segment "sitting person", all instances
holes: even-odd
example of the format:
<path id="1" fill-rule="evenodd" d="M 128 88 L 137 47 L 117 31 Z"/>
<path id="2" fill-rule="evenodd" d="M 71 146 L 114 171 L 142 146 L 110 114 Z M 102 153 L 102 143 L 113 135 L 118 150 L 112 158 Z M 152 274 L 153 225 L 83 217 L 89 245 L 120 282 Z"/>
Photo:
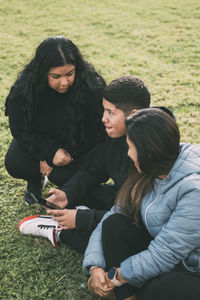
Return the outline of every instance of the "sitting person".
<path id="1" fill-rule="evenodd" d="M 46 175 L 52 183 L 61 186 L 78 171 L 85 161 L 91 151 L 105 136 L 105 130 L 102 124 L 101 120 L 103 112 L 102 101 L 102 96 L 103 90 L 106 84 L 104 80 L 95 70 L 93 66 L 84 60 L 79 50 L 71 40 L 58 36 L 45 39 L 38 47 L 34 57 L 29 64 L 25 67 L 12 87 L 10 92 L 6 100 L 6 115 L 8 115 L 10 128 L 13 138 L 5 158 L 5 165 L 8 172 L 12 177 L 23 179 L 27 182 L 27 191 L 25 195 L 25 201 L 27 205 L 35 203 L 29 193 L 31 192 L 37 196 L 41 195 L 42 181 L 41 183 L 42 175 Z"/>
<path id="2" fill-rule="evenodd" d="M 84 256 L 83 268 L 91 275 L 88 282 L 89 290 L 94 294 L 111 299 L 164 300 L 200 300 L 200 220 L 199 216 L 200 206 L 200 145 L 180 144 L 180 134 L 176 122 L 166 113 L 158 109 L 151 108 L 141 110 L 127 120 L 127 142 L 129 147 L 128 154 L 134 164 L 132 171 L 118 194 L 115 206 L 103 218 L 91 237 Z"/>
<path id="3" fill-rule="evenodd" d="M 50 202 L 62 208 L 68 208 L 61 210 L 47 210 L 51 216 L 30 216 L 20 221 L 19 228 L 20 232 L 24 234 L 30 234 L 48 237 L 53 245 L 57 245 L 56 240 L 68 245 L 79 252 L 84 253 L 90 236 L 92 232 L 102 217 L 113 205 L 117 193 L 127 176 L 131 161 L 127 154 L 126 131 L 125 120 L 128 115 L 133 113 L 140 109 L 149 107 L 150 103 L 150 93 L 142 80 L 132 76 L 125 76 L 112 81 L 103 91 L 103 100 L 104 112 L 102 120 L 108 136 L 95 148 L 90 159 L 69 181 L 62 186 L 60 190 L 52 188 L 49 192 L 53 195 L 46 199 Z M 78 205 L 84 205 L 90 208 L 85 210 L 81 209 L 72 209 Z M 111 178 L 114 184 L 102 184 Z M 57 227 L 58 223 L 60 227 Z"/>

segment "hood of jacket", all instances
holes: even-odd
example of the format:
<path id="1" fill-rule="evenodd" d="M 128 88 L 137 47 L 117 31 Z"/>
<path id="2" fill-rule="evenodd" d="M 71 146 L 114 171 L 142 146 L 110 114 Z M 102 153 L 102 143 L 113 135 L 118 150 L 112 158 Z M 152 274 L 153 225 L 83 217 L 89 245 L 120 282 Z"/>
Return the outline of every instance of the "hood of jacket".
<path id="1" fill-rule="evenodd" d="M 172 186 L 178 182 L 184 180 L 188 177 L 191 176 L 195 176 L 195 174 L 200 174 L 200 145 L 193 145 L 188 143 L 180 144 L 180 153 L 172 168 L 170 172 L 165 178 L 161 180 L 157 178 L 155 181 L 155 183 L 161 186 L 164 193 L 166 191 Z"/>

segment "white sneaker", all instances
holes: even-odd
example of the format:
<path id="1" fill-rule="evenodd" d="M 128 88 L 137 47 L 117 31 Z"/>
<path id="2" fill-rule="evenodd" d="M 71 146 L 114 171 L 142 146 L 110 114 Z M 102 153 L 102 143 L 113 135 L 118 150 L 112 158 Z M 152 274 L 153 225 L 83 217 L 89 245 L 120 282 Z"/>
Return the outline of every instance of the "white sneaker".
<path id="1" fill-rule="evenodd" d="M 19 222 L 18 226 L 18 230 L 23 234 L 38 236 L 41 236 L 49 239 L 50 240 L 54 247 L 58 247 L 59 245 L 58 239 L 56 238 L 57 234 L 63 229 L 58 225 L 58 222 L 53 220 L 51 216 L 41 215 L 32 215 L 34 216 L 30 216 L 26 217 Z"/>

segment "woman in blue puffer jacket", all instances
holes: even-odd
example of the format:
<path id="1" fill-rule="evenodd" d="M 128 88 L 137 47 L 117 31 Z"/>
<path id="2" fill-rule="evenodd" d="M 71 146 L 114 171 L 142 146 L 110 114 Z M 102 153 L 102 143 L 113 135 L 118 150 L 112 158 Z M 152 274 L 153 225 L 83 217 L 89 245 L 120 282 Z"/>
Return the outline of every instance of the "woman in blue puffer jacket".
<path id="1" fill-rule="evenodd" d="M 112 299 L 163 300 L 200 300 L 200 145 L 180 144 L 180 134 L 176 122 L 169 116 L 157 108 L 142 109 L 127 120 L 127 141 L 129 148 L 128 154 L 134 163 L 132 172 L 127 179 L 118 195 L 115 206 L 104 217 L 92 235 L 84 257 L 83 268 L 91 274 L 88 283 L 89 290 L 95 294 Z"/>

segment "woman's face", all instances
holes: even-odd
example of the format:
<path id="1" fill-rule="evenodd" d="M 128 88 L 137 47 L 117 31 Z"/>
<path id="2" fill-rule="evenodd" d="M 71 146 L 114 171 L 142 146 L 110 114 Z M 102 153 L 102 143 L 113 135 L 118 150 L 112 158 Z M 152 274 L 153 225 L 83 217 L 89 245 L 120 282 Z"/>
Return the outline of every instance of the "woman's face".
<path id="1" fill-rule="evenodd" d="M 53 68 L 51 68 L 48 72 L 48 83 L 49 87 L 55 90 L 59 93 L 65 93 L 73 84 L 75 80 L 76 70 L 75 66 L 70 64 L 66 64 L 66 65 Z"/>
<path id="2" fill-rule="evenodd" d="M 142 172 L 139 166 L 138 159 L 137 150 L 133 143 L 132 143 L 128 137 L 127 135 L 127 143 L 129 148 L 128 151 L 128 156 L 130 157 L 134 164 L 138 172 L 138 173 L 142 173 Z"/>

